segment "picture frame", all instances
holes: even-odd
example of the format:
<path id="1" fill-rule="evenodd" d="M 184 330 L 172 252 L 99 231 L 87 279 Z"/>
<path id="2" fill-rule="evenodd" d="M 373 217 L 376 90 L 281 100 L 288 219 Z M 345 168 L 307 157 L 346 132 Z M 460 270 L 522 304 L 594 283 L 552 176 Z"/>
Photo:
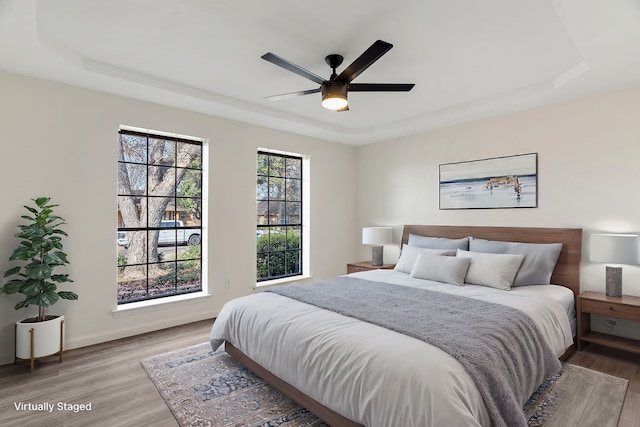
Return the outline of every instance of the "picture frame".
<path id="1" fill-rule="evenodd" d="M 439 165 L 439 210 L 462 209 L 535 208 L 537 208 L 538 200 L 538 188 L 537 153 L 528 153 L 515 155 L 443 164 Z"/>

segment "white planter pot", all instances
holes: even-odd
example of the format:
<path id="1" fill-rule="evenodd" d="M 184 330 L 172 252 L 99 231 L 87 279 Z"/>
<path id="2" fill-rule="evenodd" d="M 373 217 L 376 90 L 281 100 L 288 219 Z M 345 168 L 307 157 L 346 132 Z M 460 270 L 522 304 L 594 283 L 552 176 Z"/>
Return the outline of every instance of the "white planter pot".
<path id="1" fill-rule="evenodd" d="M 24 359 L 31 360 L 31 369 L 33 372 L 33 360 L 39 358 L 54 355 L 59 355 L 62 361 L 62 354 L 64 334 L 64 316 L 59 316 L 42 322 L 25 322 L 26 319 L 21 321 L 16 322 L 15 353 L 16 359 Z"/>

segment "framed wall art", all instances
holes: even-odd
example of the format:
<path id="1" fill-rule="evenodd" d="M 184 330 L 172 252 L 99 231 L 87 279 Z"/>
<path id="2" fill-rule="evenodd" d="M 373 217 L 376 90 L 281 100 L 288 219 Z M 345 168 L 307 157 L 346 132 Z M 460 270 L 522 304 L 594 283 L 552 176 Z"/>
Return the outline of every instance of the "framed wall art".
<path id="1" fill-rule="evenodd" d="M 439 168 L 439 206 L 441 210 L 450 209 L 526 208 L 537 208 L 537 153 L 524 154 L 454 163 L 441 164 Z"/>

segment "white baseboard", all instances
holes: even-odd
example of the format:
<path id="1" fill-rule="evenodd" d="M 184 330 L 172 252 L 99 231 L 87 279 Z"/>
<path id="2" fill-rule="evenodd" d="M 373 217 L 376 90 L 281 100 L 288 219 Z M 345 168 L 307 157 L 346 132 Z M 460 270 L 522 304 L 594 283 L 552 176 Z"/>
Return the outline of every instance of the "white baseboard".
<path id="1" fill-rule="evenodd" d="M 174 318 L 163 320 L 165 321 L 145 324 L 139 324 L 130 328 L 114 330 L 101 334 L 65 340 L 65 351 L 128 337 L 172 327 L 186 324 L 211 318 L 211 315 L 201 314 L 190 316 L 184 316 L 180 318 Z M 12 364 L 14 361 L 14 355 L 12 347 L 11 349 L 4 349 L 0 353 L 0 365 Z"/>
<path id="2" fill-rule="evenodd" d="M 208 314 L 199 314 L 197 315 L 167 319 L 161 322 L 157 321 L 146 324 L 139 324 L 129 328 L 111 331 L 98 335 L 94 335 L 87 337 L 82 337 L 75 339 L 67 339 L 65 343 L 65 350 L 69 350 L 79 348 L 128 337 L 186 324 L 211 318 Z"/>

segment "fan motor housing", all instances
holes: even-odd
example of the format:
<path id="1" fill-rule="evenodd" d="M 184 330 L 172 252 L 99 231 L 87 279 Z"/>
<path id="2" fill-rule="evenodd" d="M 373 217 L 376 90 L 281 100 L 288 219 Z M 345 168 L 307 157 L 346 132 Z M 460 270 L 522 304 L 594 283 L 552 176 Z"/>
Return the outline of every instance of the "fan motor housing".
<path id="1" fill-rule="evenodd" d="M 348 84 L 343 82 L 333 80 L 335 81 L 328 81 L 323 83 L 321 87 L 322 95 L 323 99 L 327 96 L 332 96 L 334 97 L 339 96 L 347 99 Z"/>
<path id="2" fill-rule="evenodd" d="M 321 86 L 322 98 L 322 106 L 328 109 L 335 110 L 344 108 L 348 105 L 347 98 L 348 84 L 340 81 L 331 80 L 323 83 Z"/>

